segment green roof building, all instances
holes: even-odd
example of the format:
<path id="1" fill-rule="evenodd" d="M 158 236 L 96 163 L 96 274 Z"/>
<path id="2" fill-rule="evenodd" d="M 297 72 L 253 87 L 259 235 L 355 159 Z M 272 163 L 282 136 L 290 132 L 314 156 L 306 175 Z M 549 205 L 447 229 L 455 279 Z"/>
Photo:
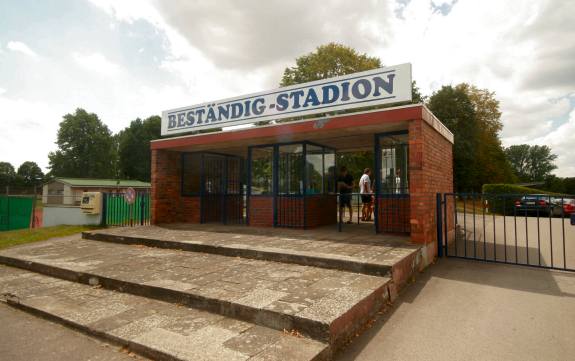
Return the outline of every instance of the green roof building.
<path id="1" fill-rule="evenodd" d="M 67 178 L 59 177 L 51 180 L 43 185 L 43 204 L 57 204 L 75 206 L 79 206 L 83 192 L 91 191 L 95 192 L 122 193 L 128 188 L 133 188 L 139 192 L 149 192 L 151 188 L 151 183 L 134 180 L 101 179 L 83 178 Z"/>

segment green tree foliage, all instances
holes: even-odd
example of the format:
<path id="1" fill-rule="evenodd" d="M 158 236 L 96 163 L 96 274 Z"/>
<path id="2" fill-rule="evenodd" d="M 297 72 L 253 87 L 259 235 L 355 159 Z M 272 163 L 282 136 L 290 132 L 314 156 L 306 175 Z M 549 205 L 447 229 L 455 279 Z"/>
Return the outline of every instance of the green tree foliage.
<path id="1" fill-rule="evenodd" d="M 355 49 L 341 44 L 333 43 L 319 46 L 315 51 L 296 58 L 296 66 L 285 68 L 280 84 L 281 87 L 293 85 L 339 76 L 380 68 L 383 66 L 381 60 L 376 57 L 371 57 L 366 54 L 358 53 Z M 425 100 L 415 82 L 412 83 L 412 103 L 420 103 Z"/>
<path id="2" fill-rule="evenodd" d="M 512 168 L 505 155 L 504 149 L 501 143 L 499 136 L 503 126 L 501 120 L 501 113 L 499 109 L 499 102 L 495 97 L 495 93 L 485 89 L 480 89 L 473 85 L 463 83 L 456 86 L 456 88 L 461 90 L 467 94 L 474 107 L 475 115 L 477 126 L 477 134 L 478 140 L 475 160 L 478 168 L 477 181 L 479 187 L 484 184 L 491 183 L 514 183 L 516 179 Z"/>
<path id="3" fill-rule="evenodd" d="M 454 178 L 455 188 L 459 191 L 468 191 L 479 190 L 480 186 L 478 179 L 479 170 L 475 158 L 478 147 L 478 123 L 474 104 L 464 90 L 465 89 L 449 86 L 444 86 L 432 95 L 429 100 L 428 105 L 430 109 L 451 131 L 454 135 L 454 145 L 453 149 L 454 159 Z"/>
<path id="4" fill-rule="evenodd" d="M 543 181 L 552 174 L 550 172 L 557 168 L 554 162 L 557 156 L 551 152 L 551 148 L 547 146 L 520 144 L 522 145 L 513 145 L 505 149 L 505 153 L 517 176 L 520 180 L 525 182 L 536 181 Z"/>
<path id="5" fill-rule="evenodd" d="M 454 183 L 458 191 L 480 191 L 483 184 L 494 183 L 513 183 L 516 179 L 512 168 L 505 155 L 499 136 L 502 126 L 499 102 L 495 97 L 495 93 L 485 89 L 480 89 L 472 85 L 463 83 L 456 86 L 445 86 L 430 97 L 428 106 L 437 117 L 453 132 L 455 137 L 454 152 Z"/>
<path id="6" fill-rule="evenodd" d="M 336 176 L 339 176 L 340 172 L 339 167 L 344 166 L 348 169 L 348 173 L 352 175 L 354 179 L 354 187 L 358 187 L 359 180 L 363 174 L 365 168 L 373 168 L 374 162 L 374 155 L 372 151 L 357 151 L 359 152 L 338 153 L 336 162 L 337 162 L 338 167 L 336 170 Z M 372 174 L 374 174 L 373 169 L 372 170 Z M 359 192 L 359 189 L 355 190 Z"/>
<path id="7" fill-rule="evenodd" d="M 280 86 L 286 86 L 339 76 L 362 71 L 378 68 L 382 66 L 380 59 L 362 54 L 351 48 L 340 44 L 332 43 L 317 47 L 314 52 L 301 56 L 296 59 L 296 66 L 284 70 Z"/>
<path id="8" fill-rule="evenodd" d="M 13 165 L 8 162 L 0 162 L 0 187 L 1 187 L 0 191 L 2 191 L 4 187 L 11 185 L 15 182 L 16 176 L 16 174 Z"/>
<path id="9" fill-rule="evenodd" d="M 150 141 L 156 139 L 160 139 L 161 127 L 161 118 L 158 116 L 152 116 L 142 121 L 139 118 L 131 122 L 129 126 L 124 129 L 117 135 L 118 143 L 118 158 L 119 174 L 122 179 L 135 179 L 143 181 L 150 181 L 151 163 Z"/>
<path id="10" fill-rule="evenodd" d="M 40 185 L 43 181 L 44 175 L 37 163 L 31 161 L 27 161 L 22 163 L 18 169 L 17 174 L 20 178 L 24 186 L 36 186 Z"/>
<path id="11" fill-rule="evenodd" d="M 102 123 L 96 114 L 87 112 L 79 107 L 73 114 L 66 114 L 61 122 L 57 137 L 58 150 L 49 153 L 49 166 L 51 176 L 95 178 L 115 178 L 116 158 L 115 143 L 111 133 L 107 126 Z"/>
<path id="12" fill-rule="evenodd" d="M 556 193 L 565 194 L 575 194 L 575 178 L 564 178 L 558 177 L 554 175 L 549 175 L 545 180 L 544 184 L 542 188 L 548 191 Z"/>

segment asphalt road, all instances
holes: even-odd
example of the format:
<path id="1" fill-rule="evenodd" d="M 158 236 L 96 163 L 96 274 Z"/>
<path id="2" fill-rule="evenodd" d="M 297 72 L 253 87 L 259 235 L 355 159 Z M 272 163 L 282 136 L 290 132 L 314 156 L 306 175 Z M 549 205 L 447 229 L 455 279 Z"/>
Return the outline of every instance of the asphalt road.
<path id="1" fill-rule="evenodd" d="M 571 225 L 569 219 L 542 217 L 485 216 L 468 214 L 464 217 L 462 213 L 458 213 L 458 232 L 457 242 L 451 244 L 449 254 L 463 256 L 489 259 L 526 264 L 575 269 L 575 226 Z M 467 241 L 465 243 L 463 235 Z"/>
<path id="2" fill-rule="evenodd" d="M 468 260 L 443 259 L 430 267 L 401 295 L 392 308 L 366 332 L 357 339 L 339 356 L 338 360 L 378 361 L 395 360 L 403 361 L 420 360 L 432 361 L 461 360 L 551 361 L 575 360 L 575 273 L 551 271 L 520 266 L 488 263 Z"/>
<path id="3" fill-rule="evenodd" d="M 36 317 L 12 308 L 0 302 L 0 360 L 23 361 L 60 361 L 64 360 L 85 361 L 135 361 L 144 359 L 135 355 L 130 355 L 121 351 L 119 347 L 106 344 L 60 325 Z"/>

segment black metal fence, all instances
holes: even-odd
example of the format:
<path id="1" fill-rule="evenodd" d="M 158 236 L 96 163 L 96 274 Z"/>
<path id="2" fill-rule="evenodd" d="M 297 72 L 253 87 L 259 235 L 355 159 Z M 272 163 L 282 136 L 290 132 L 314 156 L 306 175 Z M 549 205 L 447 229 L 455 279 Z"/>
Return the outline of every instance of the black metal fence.
<path id="1" fill-rule="evenodd" d="M 275 227 L 294 228 L 306 228 L 306 196 L 299 194 L 278 194 L 275 199 L 276 214 L 275 215 Z"/>
<path id="2" fill-rule="evenodd" d="M 242 194 L 207 193 L 203 193 L 201 196 L 201 223 L 211 223 L 213 222 L 225 224 L 232 224 L 237 225 L 246 223 L 246 197 Z"/>
<path id="3" fill-rule="evenodd" d="M 566 195 L 558 196 L 535 194 L 495 194 L 449 193 L 439 197 L 438 215 L 442 217 L 442 222 L 438 222 L 438 234 L 443 240 L 442 250 L 446 256 L 492 262 L 504 263 L 570 271 L 575 271 L 575 226 L 571 225 L 570 218 L 575 212 L 575 197 Z"/>

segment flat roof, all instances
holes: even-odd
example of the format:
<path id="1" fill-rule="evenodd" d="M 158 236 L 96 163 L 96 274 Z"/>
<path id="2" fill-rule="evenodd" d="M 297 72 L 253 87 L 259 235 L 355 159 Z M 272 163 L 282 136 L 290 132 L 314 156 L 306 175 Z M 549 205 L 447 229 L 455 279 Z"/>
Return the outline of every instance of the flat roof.
<path id="1" fill-rule="evenodd" d="M 136 180 L 127 180 L 105 179 L 78 178 L 69 178 L 57 177 L 48 183 L 56 181 L 72 186 L 85 187 L 127 187 L 142 188 L 151 187 L 151 184 L 147 182 L 143 182 Z"/>
<path id="2" fill-rule="evenodd" d="M 359 112 L 325 116 L 316 118 L 246 128 L 160 139 L 151 142 L 151 149 L 168 149 L 178 151 L 216 151 L 221 153 L 238 154 L 244 154 L 249 146 L 307 140 L 328 146 L 340 151 L 369 150 L 373 148 L 374 134 L 404 130 L 408 129 L 409 121 L 419 119 L 426 122 L 447 140 L 453 143 L 453 134 L 422 103 L 403 106 Z"/>

